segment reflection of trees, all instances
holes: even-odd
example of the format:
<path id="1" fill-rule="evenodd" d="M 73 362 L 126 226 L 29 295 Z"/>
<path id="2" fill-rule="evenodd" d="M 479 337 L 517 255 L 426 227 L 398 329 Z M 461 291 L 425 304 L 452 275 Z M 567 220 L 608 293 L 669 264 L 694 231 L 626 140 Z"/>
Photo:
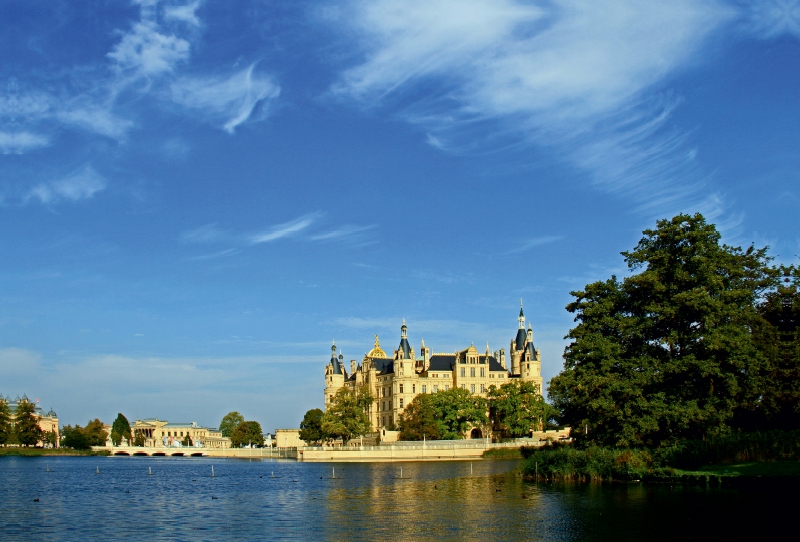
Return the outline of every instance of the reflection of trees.
<path id="1" fill-rule="evenodd" d="M 325 515 L 335 523 L 325 527 L 325 537 L 336 540 L 368 535 L 371 539 L 409 539 L 421 536 L 465 539 L 498 540 L 513 534 L 528 539 L 539 539 L 553 520 L 557 505 L 541 493 L 535 485 L 526 483 L 512 473 L 491 476 L 481 475 L 469 476 L 469 463 L 460 462 L 456 464 L 392 463 L 370 464 L 346 467 L 350 479 L 358 475 L 364 479 L 331 487 L 324 500 L 327 509 Z M 459 474 L 450 478 L 438 479 L 431 477 L 431 470 L 437 468 Z M 404 479 L 397 479 L 402 464 Z M 559 522 L 564 519 L 564 512 L 558 511 Z"/>

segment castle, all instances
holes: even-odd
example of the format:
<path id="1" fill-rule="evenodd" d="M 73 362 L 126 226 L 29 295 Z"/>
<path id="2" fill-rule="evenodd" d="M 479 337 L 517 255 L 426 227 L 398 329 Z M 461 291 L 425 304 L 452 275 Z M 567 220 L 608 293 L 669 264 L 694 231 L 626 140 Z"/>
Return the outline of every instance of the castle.
<path id="1" fill-rule="evenodd" d="M 376 334 L 374 347 L 365 355 L 360 364 L 351 359 L 349 372 L 344 366 L 344 357 L 333 344 L 331 361 L 326 365 L 324 399 L 326 409 L 338 390 L 345 386 L 354 389 L 367 385 L 375 400 L 367 412 L 374 431 L 395 427 L 404 408 L 420 393 L 433 393 L 459 387 L 484 397 L 490 386 L 499 386 L 514 378 L 535 383 L 542 391 L 541 362 L 540 351 L 534 347 L 532 326 L 526 324 L 521 302 L 516 335 L 510 343 L 509 356 L 511 367 L 507 366 L 505 349 L 490 353 L 488 342 L 485 351 L 482 355 L 473 344 L 465 349 L 448 353 L 432 353 L 422 340 L 418 356 L 408 340 L 408 329 L 403 319 L 399 346 L 390 356 L 380 346 L 379 338 Z"/>

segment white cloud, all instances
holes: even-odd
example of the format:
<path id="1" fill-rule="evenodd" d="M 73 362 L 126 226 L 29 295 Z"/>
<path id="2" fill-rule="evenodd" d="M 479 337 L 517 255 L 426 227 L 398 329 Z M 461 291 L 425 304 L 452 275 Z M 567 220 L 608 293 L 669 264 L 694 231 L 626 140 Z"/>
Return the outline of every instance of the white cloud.
<path id="1" fill-rule="evenodd" d="M 773 39 L 788 34 L 800 39 L 800 0 L 758 0 L 753 2 L 748 6 L 747 15 L 748 30 L 762 39 Z"/>
<path id="2" fill-rule="evenodd" d="M 212 243 L 227 240 L 229 235 L 217 228 L 216 224 L 208 224 L 192 230 L 188 230 L 181 233 L 180 238 L 183 242 L 190 243 Z"/>
<path id="3" fill-rule="evenodd" d="M 168 21 L 173 20 L 183 22 L 193 26 L 200 26 L 200 21 L 196 14 L 196 12 L 200 5 L 200 0 L 197 0 L 186 5 L 170 6 L 164 6 L 164 19 Z"/>
<path id="4" fill-rule="evenodd" d="M 0 151 L 4 154 L 20 154 L 35 149 L 47 146 L 51 143 L 48 138 L 42 135 L 26 131 L 12 132 L 0 131 Z"/>
<path id="5" fill-rule="evenodd" d="M 162 34 L 156 22 L 148 20 L 141 20 L 133 25 L 131 31 L 125 33 L 120 41 L 107 56 L 115 61 L 117 67 L 122 70 L 130 70 L 147 77 L 151 77 L 172 71 L 177 63 L 185 61 L 189 58 L 190 46 L 188 41 L 173 35 Z"/>
<path id="6" fill-rule="evenodd" d="M 350 240 L 363 238 L 363 234 L 375 228 L 374 225 L 367 226 L 347 225 L 343 225 L 337 229 L 310 236 L 309 239 L 313 241 L 341 240 L 346 239 Z"/>
<path id="7" fill-rule="evenodd" d="M 53 204 L 65 200 L 74 202 L 91 198 L 98 192 L 104 189 L 107 184 L 105 179 L 90 166 L 86 166 L 81 170 L 63 179 L 39 184 L 31 189 L 26 195 L 24 199 L 26 201 L 37 199 L 44 205 Z"/>
<path id="8" fill-rule="evenodd" d="M 254 73 L 255 63 L 248 68 L 228 78 L 183 78 L 176 81 L 171 85 L 172 99 L 179 104 L 206 114 L 228 132 L 233 133 L 236 127 L 248 120 L 258 106 L 278 97 L 280 93 L 280 88 L 271 77 Z"/>
<path id="9" fill-rule="evenodd" d="M 642 2 L 635 0 L 566 0 L 527 2 L 514 0 L 380 0 L 352 2 L 350 18 L 363 46 L 364 61 L 344 72 L 332 92 L 372 107 L 394 98 L 413 102 L 401 112 L 408 121 L 425 125 L 429 144 L 447 148 L 464 133 L 470 138 L 476 125 L 488 126 L 496 134 L 510 134 L 556 150 L 558 155 L 589 172 L 600 186 L 612 190 L 633 192 L 644 202 L 661 189 L 671 191 L 680 174 L 695 167 L 685 147 L 684 135 L 664 134 L 664 127 L 678 99 L 652 96 L 650 92 L 668 76 L 695 62 L 707 37 L 733 19 L 735 10 L 717 0 L 681 0 Z M 699 183 L 693 170 L 688 184 Z M 415 99 L 424 88 L 423 98 Z"/>
<path id="10" fill-rule="evenodd" d="M 513 254 L 523 252 L 539 246 L 555 242 L 562 239 L 562 236 L 544 236 L 526 240 L 517 247 L 508 251 L 507 254 Z"/>
<path id="11" fill-rule="evenodd" d="M 261 233 L 253 235 L 250 239 L 251 243 L 256 244 L 273 241 L 299 233 L 307 228 L 318 218 L 319 214 L 315 213 L 301 217 L 285 223 L 277 225 Z"/>

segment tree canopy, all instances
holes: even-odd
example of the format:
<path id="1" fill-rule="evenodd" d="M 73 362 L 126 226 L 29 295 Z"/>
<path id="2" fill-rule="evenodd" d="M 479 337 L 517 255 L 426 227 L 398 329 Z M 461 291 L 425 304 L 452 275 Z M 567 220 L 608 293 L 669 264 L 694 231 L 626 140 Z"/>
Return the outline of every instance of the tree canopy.
<path id="1" fill-rule="evenodd" d="M 12 430 L 10 419 L 10 410 L 7 403 L 4 399 L 0 398 L 0 445 L 6 444 L 11 436 Z"/>
<path id="2" fill-rule="evenodd" d="M 731 247 L 720 243 L 719 232 L 699 214 L 658 221 L 656 229 L 646 231 L 634 250 L 622 253 L 632 275 L 619 282 L 616 277 L 586 285 L 583 291 L 571 292 L 576 299 L 566 307 L 579 324 L 566 335 L 571 341 L 565 351 L 565 370 L 552 380 L 548 392 L 581 443 L 618 446 L 655 446 L 685 438 L 694 439 L 727 432 L 738 406 L 758 396 L 758 376 L 765 362 L 764 352 L 758 348 L 751 331 L 762 321 L 756 308 L 758 300 L 775 284 L 775 271 L 768 264 L 766 249 Z"/>
<path id="3" fill-rule="evenodd" d="M 317 408 L 307 411 L 300 425 L 300 431 L 299 438 L 307 444 L 318 443 L 324 440 L 324 436 L 322 430 L 322 425 L 323 411 Z"/>
<path id="4" fill-rule="evenodd" d="M 493 429 L 512 437 L 525 437 L 530 435 L 531 431 L 543 429 L 552 418 L 558 414 L 557 410 L 546 402 L 541 394 L 538 386 L 532 382 L 527 382 L 514 379 L 498 387 L 490 386 L 487 397 Z"/>
<path id="5" fill-rule="evenodd" d="M 96 418 L 94 420 L 90 420 L 83 430 L 88 440 L 90 446 L 105 446 L 109 435 L 107 431 L 105 430 L 103 422 Z"/>
<path id="6" fill-rule="evenodd" d="M 35 413 L 35 404 L 29 401 L 23 401 L 18 402 L 14 416 L 14 430 L 17 442 L 26 446 L 34 446 L 44 438 L 44 434 L 39 426 L 38 419 Z"/>
<path id="7" fill-rule="evenodd" d="M 234 431 L 239 425 L 245 421 L 244 417 L 237 411 L 232 411 L 225 415 L 221 420 L 219 429 L 224 437 L 231 437 Z"/>
<path id="8" fill-rule="evenodd" d="M 343 387 L 337 391 L 322 418 L 321 427 L 323 435 L 326 440 L 331 440 L 341 438 L 345 444 L 351 439 L 365 434 L 370 431 L 371 425 L 366 412 L 373 402 L 373 397 L 367 387 L 361 387 L 354 391 L 347 387 Z"/>
<path id="9" fill-rule="evenodd" d="M 259 422 L 253 421 L 243 421 L 235 428 L 231 435 L 231 442 L 233 447 L 239 447 L 252 444 L 259 446 L 263 446 L 264 440 L 262 429 Z"/>
<path id="10" fill-rule="evenodd" d="M 76 426 L 67 425 L 62 428 L 61 433 L 61 446 L 71 448 L 78 450 L 85 450 L 91 448 L 91 444 L 87 436 L 84 428 L 76 424 Z"/>
<path id="11" fill-rule="evenodd" d="M 485 427 L 488 421 L 486 414 L 488 408 L 486 399 L 461 388 L 454 388 L 431 394 L 419 394 L 407 405 L 400 417 L 399 424 L 401 439 L 408 440 L 437 439 L 446 440 L 463 438 L 467 431 L 476 427 L 481 428 Z"/>
<path id="12" fill-rule="evenodd" d="M 128 420 L 122 413 L 118 413 L 117 417 L 112 424 L 111 431 L 111 439 L 114 446 L 119 446 L 124 438 L 130 445 L 132 443 L 133 439 L 130 425 Z"/>

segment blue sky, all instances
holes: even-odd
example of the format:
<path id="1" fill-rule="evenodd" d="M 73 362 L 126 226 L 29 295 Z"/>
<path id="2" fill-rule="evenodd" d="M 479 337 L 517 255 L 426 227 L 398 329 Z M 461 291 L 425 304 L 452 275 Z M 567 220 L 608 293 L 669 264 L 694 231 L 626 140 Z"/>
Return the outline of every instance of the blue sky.
<path id="1" fill-rule="evenodd" d="M 109 423 L 117 413 L 215 425 L 226 412 L 235 409 L 269 429 L 298 426 L 306 409 L 322 406 L 323 370 L 333 338 L 348 360 L 361 358 L 378 332 L 385 347 L 395 348 L 404 316 L 416 349 L 423 338 L 434 351 L 452 351 L 469 345 L 506 347 L 514 335 L 519 299 L 524 298 L 547 380 L 561 369 L 571 289 L 626 271 L 619 252 L 633 247 L 644 229 L 679 212 L 703 212 L 734 245 L 769 245 L 778 262 L 795 262 L 799 251 L 800 0 L 631 1 L 404 0 L 317 2 L 163 0 L 69 2 L 4 0 L 0 29 L 0 393 L 38 397 L 68 424 L 99 417 Z"/>

